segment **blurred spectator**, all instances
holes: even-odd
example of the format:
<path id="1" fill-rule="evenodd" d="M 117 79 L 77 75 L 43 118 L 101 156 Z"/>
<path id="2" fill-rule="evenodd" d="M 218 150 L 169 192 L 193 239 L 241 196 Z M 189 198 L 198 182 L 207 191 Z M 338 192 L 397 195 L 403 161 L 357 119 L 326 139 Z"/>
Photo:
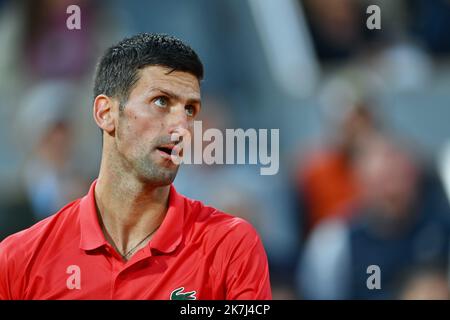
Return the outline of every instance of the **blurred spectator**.
<path id="1" fill-rule="evenodd" d="M 40 0 L 36 1 L 26 0 L 24 1 L 8 1 L 2 5 L 0 13 L 0 42 L 2 49 L 0 60 L 0 91 L 2 98 L 0 105 L 2 134 L 6 139 L 0 143 L 0 147 L 9 152 L 1 154 L 5 159 L 1 163 L 8 163 L 8 167 L 1 167 L 2 188 L 17 190 L 16 193 L 8 193 L 6 207 L 15 207 L 13 199 L 21 199 L 17 208 L 32 208 L 34 219 L 38 220 L 57 211 L 64 204 L 85 192 L 84 178 L 97 169 L 98 163 L 91 160 L 99 153 L 98 142 L 91 136 L 99 130 L 93 126 L 89 108 L 91 101 L 91 77 L 98 52 L 111 44 L 116 37 L 121 26 L 121 20 L 115 18 L 116 14 L 114 6 L 83 0 L 65 1 Z M 24 209 L 15 216 L 11 210 L 5 210 L 5 221 L 12 222 L 1 225 L 1 232 L 5 234 L 22 229 L 30 224 Z M 66 9 L 70 5 L 78 5 L 81 11 L 81 30 L 68 30 L 66 21 L 69 16 Z M 81 106 L 87 109 L 75 111 L 75 117 L 66 110 Z M 22 228 L 14 228 L 16 218 L 20 220 L 22 216 L 26 222 L 20 224 Z M 14 179 L 14 187 L 9 182 L 14 174 L 19 179 Z M 72 151 L 76 144 L 78 156 Z M 21 166 L 27 157 L 25 167 Z M 17 130 L 12 130 L 15 123 Z"/>
<path id="2" fill-rule="evenodd" d="M 60 82 L 45 82 L 30 91 L 29 95 L 24 97 L 23 107 L 19 116 L 19 127 L 22 132 L 24 141 L 23 145 L 29 148 L 30 154 L 23 171 L 24 184 L 36 219 L 38 220 L 57 212 L 64 204 L 83 195 L 88 185 L 79 174 L 77 168 L 73 162 L 73 140 L 74 136 L 73 125 L 75 89 L 70 83 Z"/>
<path id="3" fill-rule="evenodd" d="M 323 219 L 349 213 L 348 207 L 357 200 L 360 189 L 354 170 L 354 160 L 368 139 L 377 131 L 374 116 L 365 103 L 358 102 L 342 110 L 342 115 L 326 146 L 320 149 L 307 152 L 306 158 L 301 160 L 297 175 L 297 198 L 300 210 L 300 214 L 303 218 L 305 228 L 304 237 Z"/>
<path id="4" fill-rule="evenodd" d="M 447 265 L 449 247 L 448 240 L 450 235 L 449 212 L 448 204 L 442 205 L 443 201 L 437 201 L 436 196 L 444 194 L 437 191 L 440 187 L 432 184 L 433 179 L 427 178 L 410 154 L 384 138 L 379 138 L 370 143 L 357 160 L 358 173 L 363 185 L 361 203 L 349 221 L 335 219 L 326 221 L 315 230 L 308 242 L 299 267 L 298 287 L 304 298 L 317 299 L 393 299 L 398 288 L 398 280 L 405 270 L 417 266 L 434 264 Z M 378 265 L 381 271 L 381 289 L 368 290 L 366 283 L 368 276 L 367 267 L 371 265 Z"/>

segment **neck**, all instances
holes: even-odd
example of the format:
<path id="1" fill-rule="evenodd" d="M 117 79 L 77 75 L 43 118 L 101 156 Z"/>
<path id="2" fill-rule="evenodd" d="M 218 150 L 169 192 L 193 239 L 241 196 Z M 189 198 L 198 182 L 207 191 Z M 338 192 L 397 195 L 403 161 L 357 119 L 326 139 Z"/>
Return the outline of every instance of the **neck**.
<path id="1" fill-rule="evenodd" d="M 122 256 L 159 227 L 163 220 L 167 211 L 170 186 L 153 186 L 143 182 L 129 175 L 125 176 L 111 173 L 111 170 L 107 170 L 102 166 L 96 186 L 95 191 L 95 197 L 99 216 L 99 220 L 106 238 Z M 144 246 L 152 237 L 148 237 L 139 247 Z"/>

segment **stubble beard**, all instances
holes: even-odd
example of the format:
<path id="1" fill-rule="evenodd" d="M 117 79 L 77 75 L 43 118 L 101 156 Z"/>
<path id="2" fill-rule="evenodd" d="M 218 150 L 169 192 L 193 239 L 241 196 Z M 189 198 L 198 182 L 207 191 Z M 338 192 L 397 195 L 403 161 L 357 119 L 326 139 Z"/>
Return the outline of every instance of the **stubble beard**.
<path id="1" fill-rule="evenodd" d="M 172 164 L 168 166 L 161 164 L 156 163 L 151 157 L 150 153 L 145 153 L 139 155 L 133 162 L 133 167 L 139 180 L 147 184 L 155 186 L 163 186 L 170 185 L 174 180 L 177 174 L 179 166 Z M 153 148 L 150 152 L 154 152 Z"/>

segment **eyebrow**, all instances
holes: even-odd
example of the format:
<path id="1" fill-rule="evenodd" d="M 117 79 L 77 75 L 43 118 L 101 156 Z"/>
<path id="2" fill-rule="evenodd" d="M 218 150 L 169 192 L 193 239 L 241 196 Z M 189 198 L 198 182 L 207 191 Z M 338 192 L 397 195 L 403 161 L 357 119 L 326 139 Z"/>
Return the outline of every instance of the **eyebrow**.
<path id="1" fill-rule="evenodd" d="M 155 87 L 149 90 L 148 93 L 152 93 L 156 91 L 160 92 L 168 96 L 173 99 L 178 100 L 180 100 L 180 96 L 173 92 L 169 90 Z M 187 101 L 189 103 L 194 103 L 201 104 L 201 102 L 200 98 L 188 98 Z"/>

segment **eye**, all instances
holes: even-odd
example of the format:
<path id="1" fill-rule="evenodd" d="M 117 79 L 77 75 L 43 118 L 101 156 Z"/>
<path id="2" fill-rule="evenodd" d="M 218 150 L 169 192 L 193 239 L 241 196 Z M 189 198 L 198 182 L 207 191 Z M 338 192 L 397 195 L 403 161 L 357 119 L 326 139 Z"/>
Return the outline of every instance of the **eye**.
<path id="1" fill-rule="evenodd" d="M 186 113 L 188 116 L 193 117 L 195 115 L 196 111 L 195 107 L 191 105 L 189 105 L 185 107 Z"/>
<path id="2" fill-rule="evenodd" d="M 166 107 L 168 103 L 168 99 L 166 97 L 160 96 L 162 97 L 158 97 L 154 100 L 154 104 L 161 108 L 165 108 Z"/>

